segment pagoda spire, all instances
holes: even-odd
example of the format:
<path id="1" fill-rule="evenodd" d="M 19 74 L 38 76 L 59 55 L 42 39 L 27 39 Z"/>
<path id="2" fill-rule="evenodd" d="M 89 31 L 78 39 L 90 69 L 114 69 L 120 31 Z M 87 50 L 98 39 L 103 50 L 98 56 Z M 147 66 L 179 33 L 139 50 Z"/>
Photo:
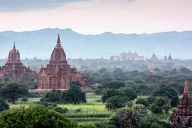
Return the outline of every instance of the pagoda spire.
<path id="1" fill-rule="evenodd" d="M 16 50 L 15 41 L 13 45 L 13 50 Z"/>
<path id="2" fill-rule="evenodd" d="M 183 94 L 185 94 L 189 95 L 189 86 L 187 81 L 185 81 L 184 91 Z"/>
<path id="3" fill-rule="evenodd" d="M 173 110 L 173 115 L 172 113 L 170 120 L 171 118 L 171 121 L 173 128 L 179 127 L 180 128 L 189 128 L 189 127 L 191 128 L 192 126 L 191 119 L 192 121 L 192 108 L 190 104 L 191 104 L 191 99 L 189 93 L 189 86 L 187 81 L 185 81 L 184 89 L 183 94 L 183 96 L 176 108 L 174 112 Z"/>
<path id="4" fill-rule="evenodd" d="M 59 34 L 58 33 L 57 45 L 56 46 L 57 48 L 61 47 L 61 43 Z"/>

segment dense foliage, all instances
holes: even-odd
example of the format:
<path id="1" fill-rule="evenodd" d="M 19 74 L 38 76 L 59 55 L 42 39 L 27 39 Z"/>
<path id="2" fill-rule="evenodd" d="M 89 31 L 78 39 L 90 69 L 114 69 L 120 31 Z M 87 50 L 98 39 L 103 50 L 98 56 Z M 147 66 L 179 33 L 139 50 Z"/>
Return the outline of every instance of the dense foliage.
<path id="1" fill-rule="evenodd" d="M 137 94 L 136 93 L 132 88 L 128 88 L 124 87 L 125 88 L 115 89 L 110 89 L 106 90 L 101 98 L 103 103 L 107 102 L 106 103 L 106 108 L 109 110 L 125 107 L 126 106 L 128 101 L 135 100 L 133 99 L 137 98 Z"/>
<path id="2" fill-rule="evenodd" d="M 28 89 L 27 90 L 26 86 L 23 85 L 18 83 L 9 83 L 7 84 L 1 88 L 0 89 L 0 97 L 1 97 L 8 100 L 9 101 L 13 103 L 19 98 L 20 98 L 29 94 Z"/>
<path id="3" fill-rule="evenodd" d="M 125 107 L 126 103 L 125 105 L 127 99 L 124 95 L 123 97 L 121 96 L 120 96 L 116 95 L 118 96 L 113 96 L 107 99 L 106 106 L 107 109 L 110 110 L 116 109 L 119 108 Z"/>
<path id="4" fill-rule="evenodd" d="M 145 106 L 140 105 L 136 105 L 131 108 L 127 108 L 121 109 L 113 116 L 112 117 L 110 120 L 110 124 L 114 126 L 116 128 L 136 128 L 140 127 L 140 124 L 143 116 L 144 117 L 146 115 L 146 111 L 144 107 Z"/>
<path id="5" fill-rule="evenodd" d="M 9 109 L 9 106 L 4 99 L 0 98 L 0 112 L 5 110 Z"/>
<path id="6" fill-rule="evenodd" d="M 188 82 L 192 82 L 192 71 L 186 68 L 176 69 L 163 70 L 157 69 L 153 70 L 156 72 L 152 73 L 147 71 L 147 70 L 143 72 L 140 72 L 136 70 L 131 71 L 125 70 L 118 68 L 114 69 L 101 69 L 97 71 L 87 70 L 84 71 L 85 76 L 86 74 L 87 79 L 86 84 L 95 90 L 96 94 L 103 94 L 103 93 L 107 88 L 111 88 L 116 89 L 123 87 L 128 87 L 133 89 L 136 91 L 137 95 L 150 95 L 158 88 L 162 85 L 165 85 L 169 87 L 174 88 L 178 95 L 181 95 L 183 92 L 183 87 L 184 81 L 188 80 Z"/>
<path id="7" fill-rule="evenodd" d="M 168 123 L 164 121 L 161 121 L 156 118 L 152 117 L 149 116 L 148 118 L 148 116 L 146 117 L 143 119 L 142 119 L 141 123 L 140 128 L 171 128 L 171 125 Z"/>
<path id="8" fill-rule="evenodd" d="M 30 106 L 17 109 L 11 109 L 0 114 L 0 127 L 3 128 L 76 128 L 76 125 L 64 117 L 64 116 L 57 113 L 51 110 L 46 107 L 38 105 L 33 105 L 35 106 Z"/>
<path id="9" fill-rule="evenodd" d="M 102 100 L 102 102 L 106 102 L 108 98 L 115 96 L 122 96 L 122 94 L 123 96 L 122 91 L 114 89 L 109 89 L 107 90 L 106 90 L 101 98 Z"/>
<path id="10" fill-rule="evenodd" d="M 172 88 L 168 86 L 162 86 L 164 85 L 161 86 L 153 92 L 153 96 L 155 96 L 168 97 L 171 101 L 170 102 L 172 107 L 175 107 L 179 102 L 179 98 L 177 92 Z"/>
<path id="11" fill-rule="evenodd" d="M 70 87 L 70 89 L 66 91 L 61 92 L 60 90 L 53 90 L 47 93 L 41 100 L 41 101 L 46 102 L 66 103 L 71 103 L 76 104 L 81 103 L 85 103 L 86 101 L 85 93 L 83 92 L 82 91 L 79 85 L 72 84 Z"/>

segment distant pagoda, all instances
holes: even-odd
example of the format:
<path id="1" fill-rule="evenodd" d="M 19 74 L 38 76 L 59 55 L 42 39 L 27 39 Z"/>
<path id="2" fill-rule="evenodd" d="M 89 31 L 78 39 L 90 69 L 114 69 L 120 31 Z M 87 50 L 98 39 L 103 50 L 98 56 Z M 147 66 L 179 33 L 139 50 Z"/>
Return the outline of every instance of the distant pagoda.
<path id="1" fill-rule="evenodd" d="M 2 80 L 19 81 L 29 81 L 27 82 L 33 81 L 35 75 L 35 71 L 34 73 L 28 66 L 28 68 L 22 64 L 20 58 L 20 54 L 18 50 L 17 51 L 16 47 L 14 42 L 13 49 L 9 51 L 8 59 L 5 65 L 1 67 L 0 68 L 0 79 Z"/>
<path id="2" fill-rule="evenodd" d="M 50 59 L 49 63 L 46 68 L 42 67 L 39 74 L 39 84 L 38 89 L 69 89 L 71 80 L 72 81 L 79 81 L 80 84 L 83 85 L 85 80 L 84 76 L 77 71 L 76 68 L 71 68 L 69 64 L 67 62 L 66 55 L 62 46 L 61 47 L 61 43 L 59 35 L 58 36 L 58 37 L 56 45 L 51 55 L 51 59 Z"/>
<path id="3" fill-rule="evenodd" d="M 191 99 L 189 92 L 189 87 L 187 82 L 185 82 L 184 90 L 182 98 L 179 103 L 177 107 L 176 108 L 176 112 L 175 110 L 171 116 L 171 122 L 174 128 L 178 128 L 176 127 L 183 128 L 187 128 L 192 127 L 192 106 L 190 105 Z"/>

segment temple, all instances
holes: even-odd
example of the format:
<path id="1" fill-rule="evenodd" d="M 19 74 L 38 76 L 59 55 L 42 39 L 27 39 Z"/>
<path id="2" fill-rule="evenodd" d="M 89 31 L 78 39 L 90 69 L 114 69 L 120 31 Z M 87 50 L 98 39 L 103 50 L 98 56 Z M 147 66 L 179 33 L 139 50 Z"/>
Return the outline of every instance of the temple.
<path id="1" fill-rule="evenodd" d="M 57 43 L 51 55 L 51 59 L 50 59 L 49 63 L 46 68 L 42 67 L 40 71 L 39 78 L 39 84 L 38 88 L 41 89 L 69 89 L 71 80 L 72 81 L 79 81 L 80 85 L 84 85 L 84 80 L 85 80 L 84 76 L 77 71 L 76 68 L 71 68 L 66 59 L 66 55 L 62 46 L 61 47 L 61 43 L 59 35 L 58 36 Z"/>
<path id="2" fill-rule="evenodd" d="M 18 50 L 17 51 L 16 47 L 14 42 L 13 49 L 9 51 L 8 59 L 5 65 L 1 67 L 0 68 L 0 79 L 2 80 L 19 81 L 33 81 L 34 76 L 34 72 L 28 67 L 28 68 L 21 63 L 20 58 L 20 54 Z"/>
<path id="3" fill-rule="evenodd" d="M 189 92 L 189 87 L 187 82 L 185 82 L 185 85 L 183 94 L 182 98 L 179 103 L 177 107 L 176 108 L 176 112 L 175 110 L 171 116 L 171 122 L 174 128 L 178 127 L 183 128 L 187 128 L 192 127 L 192 111 L 191 100 Z"/>

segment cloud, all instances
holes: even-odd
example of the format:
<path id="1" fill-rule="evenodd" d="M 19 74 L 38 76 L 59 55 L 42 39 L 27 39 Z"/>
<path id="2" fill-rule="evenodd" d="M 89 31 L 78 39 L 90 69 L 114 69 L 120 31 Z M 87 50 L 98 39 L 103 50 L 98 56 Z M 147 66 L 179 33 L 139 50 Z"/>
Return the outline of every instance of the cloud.
<path id="1" fill-rule="evenodd" d="M 6 12 L 7 11 L 21 11 L 30 10 L 43 9 L 47 9 L 55 7 L 60 6 L 67 3 L 83 1 L 89 1 L 87 0 L 0 0 L 0 11 Z"/>

